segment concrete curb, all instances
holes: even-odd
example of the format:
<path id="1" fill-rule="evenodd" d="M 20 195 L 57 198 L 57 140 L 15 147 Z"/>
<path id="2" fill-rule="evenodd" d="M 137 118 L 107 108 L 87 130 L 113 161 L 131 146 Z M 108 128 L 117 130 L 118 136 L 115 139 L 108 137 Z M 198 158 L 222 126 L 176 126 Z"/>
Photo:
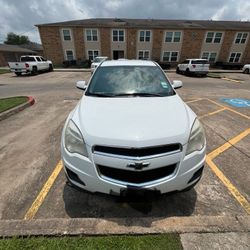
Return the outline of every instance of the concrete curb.
<path id="1" fill-rule="evenodd" d="M 250 216 L 192 216 L 188 217 L 153 218 L 111 218 L 107 219 L 85 218 L 77 218 L 67 219 L 63 218 L 43 219 L 21 220 L 0 220 L 0 237 L 27 236 L 49 236 L 72 235 L 119 235 L 126 234 L 139 235 L 146 234 L 169 233 L 201 233 L 234 232 L 250 232 Z"/>
<path id="2" fill-rule="evenodd" d="M 12 115 L 17 113 L 23 110 L 28 107 L 33 105 L 35 102 L 35 101 L 34 97 L 30 96 L 28 96 L 28 101 L 22 104 L 11 109 L 5 111 L 1 113 L 0 114 L 0 121 L 5 119 Z"/>

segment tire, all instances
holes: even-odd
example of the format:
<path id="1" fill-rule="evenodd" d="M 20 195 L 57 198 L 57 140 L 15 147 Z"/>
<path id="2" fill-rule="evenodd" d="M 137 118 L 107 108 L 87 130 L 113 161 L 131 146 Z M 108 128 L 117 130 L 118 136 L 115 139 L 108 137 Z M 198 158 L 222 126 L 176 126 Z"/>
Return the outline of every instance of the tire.
<path id="1" fill-rule="evenodd" d="M 179 74 L 180 74 L 180 71 L 178 66 L 176 69 L 176 73 Z"/>
<path id="2" fill-rule="evenodd" d="M 21 76 L 22 73 L 20 72 L 15 72 L 16 76 Z"/>
<path id="3" fill-rule="evenodd" d="M 37 67 L 35 65 L 32 69 L 31 75 L 32 74 L 33 75 L 37 75 L 38 73 Z"/>
<path id="4" fill-rule="evenodd" d="M 51 64 L 49 64 L 49 72 L 52 72 L 53 70 L 53 65 Z"/>
<path id="5" fill-rule="evenodd" d="M 188 67 L 185 71 L 186 76 L 187 75 L 190 75 L 190 71 Z"/>
<path id="6" fill-rule="evenodd" d="M 249 74 L 249 69 L 247 69 L 249 68 L 245 69 L 243 73 L 245 74 Z"/>

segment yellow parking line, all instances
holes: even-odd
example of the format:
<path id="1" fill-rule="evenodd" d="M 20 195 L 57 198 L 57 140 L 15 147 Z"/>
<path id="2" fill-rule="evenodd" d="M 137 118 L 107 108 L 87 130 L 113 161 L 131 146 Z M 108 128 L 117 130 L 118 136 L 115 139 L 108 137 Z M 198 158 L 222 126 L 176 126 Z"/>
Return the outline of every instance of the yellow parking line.
<path id="1" fill-rule="evenodd" d="M 237 111 L 233 109 L 218 103 L 208 98 L 205 99 L 217 105 L 218 106 L 222 107 L 226 109 L 239 115 L 245 118 L 250 119 L 250 117 Z"/>
<path id="2" fill-rule="evenodd" d="M 223 152 L 228 149 L 235 144 L 241 140 L 245 137 L 250 134 L 250 128 L 247 129 L 238 135 L 231 139 L 227 142 L 210 153 L 208 155 L 209 158 L 213 159 Z"/>
<path id="3" fill-rule="evenodd" d="M 233 82 L 237 83 L 241 83 L 243 81 L 235 80 L 230 78 L 222 77 L 221 79 Z"/>
<path id="4" fill-rule="evenodd" d="M 196 102 L 202 100 L 202 98 L 197 98 L 199 99 L 190 100 L 192 101 L 188 101 L 185 103 L 189 103 Z"/>
<path id="5" fill-rule="evenodd" d="M 206 162 L 208 165 L 217 176 L 220 179 L 230 192 L 236 199 L 246 211 L 249 215 L 250 213 L 250 204 L 246 199 L 238 190 L 230 181 L 215 164 L 209 156 L 206 157 Z"/>
<path id="6" fill-rule="evenodd" d="M 60 172 L 63 166 L 62 161 L 60 160 L 53 171 L 51 175 L 48 179 L 46 183 L 44 185 L 42 189 L 29 209 L 25 215 L 24 220 L 26 220 L 33 219 L 38 210 L 43 202 L 48 193 L 56 179 Z"/>
<path id="7" fill-rule="evenodd" d="M 221 109 L 208 113 L 199 117 L 199 119 L 201 119 L 205 117 L 213 115 L 225 110 L 227 109 L 225 108 L 221 108 Z"/>

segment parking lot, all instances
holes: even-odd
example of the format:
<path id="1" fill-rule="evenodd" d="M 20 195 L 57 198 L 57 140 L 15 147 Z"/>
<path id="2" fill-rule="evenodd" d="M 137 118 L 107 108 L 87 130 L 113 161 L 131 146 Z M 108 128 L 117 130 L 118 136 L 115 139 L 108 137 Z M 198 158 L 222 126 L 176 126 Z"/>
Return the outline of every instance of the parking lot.
<path id="1" fill-rule="evenodd" d="M 184 193 L 169 194 L 157 197 L 132 197 L 122 198 L 99 194 L 93 194 L 77 190 L 67 185 L 60 161 L 60 134 L 66 118 L 83 93 L 75 88 L 76 80 L 88 80 L 91 74 L 87 72 L 52 72 L 38 75 L 17 77 L 12 74 L 5 74 L 0 76 L 0 97 L 30 95 L 35 97 L 36 103 L 31 107 L 0 122 L 0 163 L 1 167 L 0 184 L 1 193 L 0 200 L 0 220 L 17 219 L 22 220 L 60 218 L 104 218 L 112 221 L 113 218 L 150 218 L 149 225 L 160 218 L 203 216 L 245 216 L 250 214 L 250 177 L 249 173 L 250 159 L 250 107 L 237 108 L 223 101 L 223 98 L 235 98 L 250 99 L 250 76 L 239 73 L 231 74 L 223 73 L 223 79 L 205 77 L 188 77 L 171 72 L 167 74 L 170 79 L 182 80 L 184 87 L 177 91 L 183 99 L 196 113 L 200 118 L 205 129 L 207 140 L 207 162 L 202 179 L 194 189 Z M 131 220 L 132 225 L 137 225 L 137 220 Z"/>

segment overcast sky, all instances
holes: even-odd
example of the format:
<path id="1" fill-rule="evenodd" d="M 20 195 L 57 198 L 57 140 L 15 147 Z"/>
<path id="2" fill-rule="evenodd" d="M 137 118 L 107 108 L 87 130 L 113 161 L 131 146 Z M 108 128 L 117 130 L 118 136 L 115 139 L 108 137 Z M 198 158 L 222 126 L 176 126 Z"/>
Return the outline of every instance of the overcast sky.
<path id="1" fill-rule="evenodd" d="M 142 18 L 167 19 L 187 19 L 240 20 L 250 20 L 250 0 L 0 0 L 0 43 L 4 41 L 7 33 L 12 32 L 29 36 L 30 40 L 40 42 L 39 34 L 34 24 L 44 23 L 64 21 L 78 19 L 101 17 Z"/>

